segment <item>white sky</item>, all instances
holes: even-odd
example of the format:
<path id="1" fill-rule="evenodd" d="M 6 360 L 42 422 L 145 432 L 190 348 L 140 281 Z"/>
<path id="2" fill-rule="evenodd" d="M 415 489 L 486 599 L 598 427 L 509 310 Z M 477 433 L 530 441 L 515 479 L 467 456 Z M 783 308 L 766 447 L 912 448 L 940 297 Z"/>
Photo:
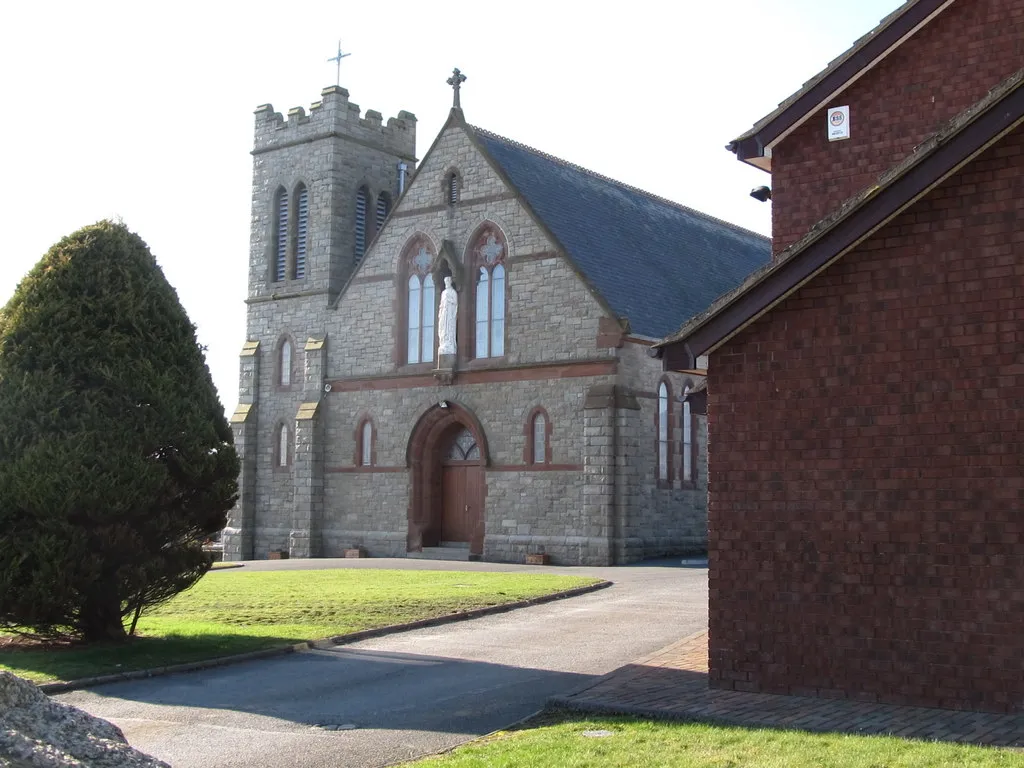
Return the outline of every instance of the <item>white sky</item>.
<path id="1" fill-rule="evenodd" d="M 468 121 L 603 174 L 769 235 L 770 207 L 748 197 L 751 187 L 771 183 L 768 175 L 740 163 L 724 147 L 899 5 L 902 0 L 859 0 L 843 3 L 820 0 L 633 0 L 627 3 L 521 0 L 516 3 L 437 3 L 361 0 L 223 3 L 218 0 L 166 3 L 57 0 L 9 4 L 0 27 L 0 93 L 4 97 L 0 199 L 5 228 L 0 304 L 6 303 L 21 278 L 60 237 L 104 217 L 119 217 L 146 240 L 194 322 L 222 400 L 229 413 L 236 403 L 238 353 L 244 340 L 251 188 L 252 111 L 270 101 L 278 111 L 311 104 L 334 79 L 337 38 L 352 55 L 342 61 L 341 82 L 361 109 L 377 109 L 387 118 L 406 108 L 418 117 L 418 154 L 422 157 L 446 118 L 452 95 L 445 81 L 456 65 L 469 77 L 462 90 L 462 105 Z"/>

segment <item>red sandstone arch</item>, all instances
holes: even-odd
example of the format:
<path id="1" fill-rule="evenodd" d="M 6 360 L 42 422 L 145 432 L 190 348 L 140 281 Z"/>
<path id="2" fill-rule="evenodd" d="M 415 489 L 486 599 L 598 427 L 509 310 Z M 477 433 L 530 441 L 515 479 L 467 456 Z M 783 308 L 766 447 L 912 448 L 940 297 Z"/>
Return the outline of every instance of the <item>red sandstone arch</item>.
<path id="1" fill-rule="evenodd" d="M 407 551 L 422 551 L 424 546 L 435 546 L 439 543 L 442 497 L 441 478 L 442 454 L 453 434 L 465 428 L 473 434 L 479 449 L 479 459 L 482 490 L 483 470 L 489 463 L 489 452 L 485 434 L 479 421 L 469 409 L 448 400 L 443 407 L 439 404 L 432 406 L 422 415 L 412 431 L 407 449 L 407 465 L 410 470 L 411 482 L 408 518 Z M 481 493 L 479 517 L 470 542 L 470 555 L 478 557 L 482 555 L 484 532 L 483 493 Z"/>

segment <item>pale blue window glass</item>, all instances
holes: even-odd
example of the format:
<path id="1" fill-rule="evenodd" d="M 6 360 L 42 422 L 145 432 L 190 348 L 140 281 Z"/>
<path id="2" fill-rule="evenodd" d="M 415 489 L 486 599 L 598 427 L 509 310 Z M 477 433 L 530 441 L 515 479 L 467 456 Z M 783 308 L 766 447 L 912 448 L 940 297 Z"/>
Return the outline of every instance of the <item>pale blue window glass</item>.
<path id="1" fill-rule="evenodd" d="M 431 275 L 427 274 L 423 279 L 422 325 L 423 329 L 421 362 L 429 362 L 434 360 L 435 336 L 435 286 Z"/>
<path id="2" fill-rule="evenodd" d="M 489 309 L 490 283 L 488 272 L 485 268 L 481 268 L 479 272 L 476 293 L 476 358 L 484 358 L 488 356 L 489 327 L 488 329 Z"/>
<path id="3" fill-rule="evenodd" d="M 368 421 L 363 424 L 361 439 L 361 462 L 362 466 L 370 466 L 372 462 L 372 423 Z"/>
<path id="4" fill-rule="evenodd" d="M 546 420 L 543 414 L 539 413 L 534 416 L 533 431 L 533 463 L 539 464 L 546 462 Z"/>
<path id="5" fill-rule="evenodd" d="M 690 482 L 693 478 L 691 408 L 689 400 L 684 400 L 682 408 L 682 418 L 683 422 L 682 426 L 683 434 L 682 476 L 684 481 Z M 684 399 L 689 391 L 689 386 L 684 391 Z"/>
<path id="6" fill-rule="evenodd" d="M 669 399 L 667 385 L 663 383 L 659 386 L 658 395 L 658 479 L 664 481 L 669 479 Z"/>
<path id="7" fill-rule="evenodd" d="M 420 346 L 422 314 L 421 309 L 421 286 L 419 277 L 414 275 L 409 278 L 408 289 L 408 339 L 407 362 L 415 363 L 420 361 Z"/>
<path id="8" fill-rule="evenodd" d="M 504 353 L 505 297 L 505 270 L 501 264 L 494 267 L 492 275 L 492 299 L 490 312 L 491 328 L 490 357 L 501 357 Z"/>

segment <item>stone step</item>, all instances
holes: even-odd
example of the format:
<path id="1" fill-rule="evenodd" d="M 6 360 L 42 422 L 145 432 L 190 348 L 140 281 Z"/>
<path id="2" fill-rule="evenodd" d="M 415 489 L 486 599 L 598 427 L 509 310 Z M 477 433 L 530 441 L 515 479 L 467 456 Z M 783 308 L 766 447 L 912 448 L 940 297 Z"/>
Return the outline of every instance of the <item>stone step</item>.
<path id="1" fill-rule="evenodd" d="M 436 547 L 423 547 L 422 552 L 408 552 L 407 557 L 411 559 L 423 559 L 457 561 L 469 561 L 469 548 L 468 544 L 451 543 Z"/>

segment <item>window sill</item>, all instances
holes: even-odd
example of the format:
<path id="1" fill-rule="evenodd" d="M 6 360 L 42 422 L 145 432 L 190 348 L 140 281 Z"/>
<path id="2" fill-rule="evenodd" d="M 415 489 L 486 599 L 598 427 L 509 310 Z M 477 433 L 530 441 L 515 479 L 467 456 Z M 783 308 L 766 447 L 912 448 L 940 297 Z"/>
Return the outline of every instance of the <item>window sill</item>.
<path id="1" fill-rule="evenodd" d="M 429 373 L 436 369 L 437 363 L 435 359 L 435 361 L 420 363 L 407 363 L 398 365 L 394 371 L 398 374 L 414 374 Z"/>
<path id="2" fill-rule="evenodd" d="M 508 363 L 507 356 L 503 355 L 502 356 L 479 358 L 472 358 L 464 361 L 465 369 L 471 370 L 502 367 Z"/>

